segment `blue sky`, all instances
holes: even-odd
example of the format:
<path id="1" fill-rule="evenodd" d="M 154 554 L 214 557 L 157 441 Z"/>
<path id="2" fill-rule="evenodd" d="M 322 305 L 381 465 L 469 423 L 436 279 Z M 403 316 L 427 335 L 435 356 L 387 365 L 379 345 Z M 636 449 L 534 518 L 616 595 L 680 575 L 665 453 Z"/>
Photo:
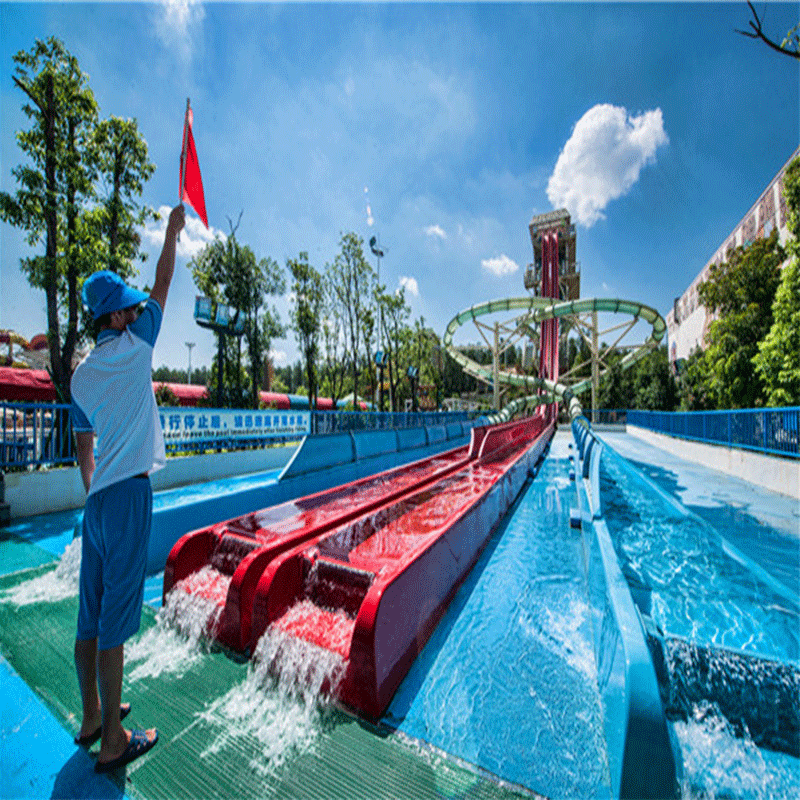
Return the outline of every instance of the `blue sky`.
<path id="1" fill-rule="evenodd" d="M 176 203 L 183 114 L 187 96 L 193 102 L 195 135 L 210 225 L 221 234 L 243 212 L 237 236 L 260 257 L 272 256 L 281 266 L 304 250 L 319 270 L 335 258 L 343 231 L 378 237 L 385 251 L 380 278 L 391 288 L 404 285 L 415 319 L 421 315 L 440 335 L 455 313 L 481 300 L 524 295 L 523 271 L 533 255 L 527 226 L 532 216 L 566 204 L 576 222 L 583 297 L 623 297 L 668 310 L 791 155 L 800 140 L 800 70 L 797 63 L 733 32 L 751 19 L 746 3 L 277 4 L 172 2 L 158 4 L 0 3 L 0 188 L 15 190 L 11 170 L 21 159 L 14 132 L 25 126 L 21 92 L 12 84 L 13 54 L 52 34 L 62 39 L 86 72 L 103 116 L 136 117 L 157 169 L 142 198 L 155 209 Z M 191 211 L 153 364 L 186 367 L 188 341 L 193 341 L 192 367 L 211 363 L 214 337 L 191 319 L 196 291 L 185 263 L 209 237 Z M 21 233 L 2 223 L 0 324 L 29 338 L 45 329 L 45 293 L 32 290 L 18 271 L 19 258 L 29 252 Z M 800 20 L 799 4 L 760 3 L 766 30 L 779 40 Z M 151 282 L 162 234 L 155 226 L 143 235 L 149 256 L 139 282 Z M 278 365 L 298 356 L 292 334 L 273 344 Z M 288 299 L 275 302 L 287 321 Z"/>

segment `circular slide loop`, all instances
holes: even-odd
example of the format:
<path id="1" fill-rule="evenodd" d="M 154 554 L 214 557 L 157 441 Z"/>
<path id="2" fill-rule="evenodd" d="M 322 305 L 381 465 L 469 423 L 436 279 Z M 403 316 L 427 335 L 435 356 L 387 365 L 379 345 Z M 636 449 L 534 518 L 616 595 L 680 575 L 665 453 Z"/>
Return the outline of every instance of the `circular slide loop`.
<path id="1" fill-rule="evenodd" d="M 666 332 L 666 322 L 656 310 L 639 302 L 619 299 L 589 298 L 570 301 L 559 301 L 549 298 L 527 296 L 489 301 L 477 304 L 456 315 L 448 325 L 443 338 L 443 343 L 449 354 L 467 373 L 487 383 L 492 383 L 494 379 L 492 367 L 479 364 L 466 356 L 453 345 L 453 337 L 458 328 L 465 322 L 484 315 L 510 311 L 526 311 L 529 323 L 539 323 L 545 320 L 594 312 L 605 312 L 626 314 L 649 323 L 652 327 L 651 333 L 643 343 L 624 357 L 620 363 L 621 369 L 627 369 L 657 347 Z M 500 382 L 529 389 L 531 394 L 513 401 L 497 413 L 486 417 L 491 424 L 508 420 L 515 414 L 540 405 L 560 400 L 567 402 L 571 420 L 581 416 L 583 412 L 576 395 L 591 386 L 591 378 L 587 378 L 571 386 L 562 383 L 500 370 L 498 374 Z"/>

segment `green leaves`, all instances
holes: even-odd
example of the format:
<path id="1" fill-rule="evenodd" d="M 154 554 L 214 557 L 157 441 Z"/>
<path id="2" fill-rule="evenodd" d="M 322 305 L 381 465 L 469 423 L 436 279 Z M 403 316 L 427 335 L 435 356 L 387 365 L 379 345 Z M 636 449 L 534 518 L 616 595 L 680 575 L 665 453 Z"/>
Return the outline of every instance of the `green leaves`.
<path id="1" fill-rule="evenodd" d="M 702 367 L 692 377 L 700 386 L 687 385 L 691 393 L 717 408 L 749 408 L 763 405 L 766 399 L 766 388 L 763 371 L 757 371 L 754 362 L 760 343 L 770 330 L 773 318 L 773 303 L 780 278 L 780 266 L 786 255 L 778 240 L 777 230 L 770 237 L 758 239 L 747 247 L 737 247 L 730 253 L 727 262 L 711 266 L 708 280 L 699 285 L 699 296 L 709 313 L 717 314 L 708 328 L 707 347 L 702 357 Z"/>
<path id="2" fill-rule="evenodd" d="M 300 252 L 298 259 L 287 259 L 287 267 L 292 277 L 291 289 L 294 299 L 291 312 L 292 322 L 299 348 L 305 362 L 309 401 L 312 407 L 318 395 L 318 383 L 317 362 L 319 355 L 319 348 L 324 300 L 322 277 L 316 269 L 309 264 L 307 252 Z"/>
<path id="3" fill-rule="evenodd" d="M 231 223 L 231 235 L 226 239 L 217 238 L 189 262 L 195 284 L 204 295 L 238 309 L 246 318 L 244 335 L 250 364 L 250 404 L 257 409 L 259 402 L 259 391 L 264 362 L 273 338 L 283 336 L 285 331 L 276 310 L 265 306 L 266 296 L 281 294 L 285 291 L 285 278 L 277 263 L 271 258 L 257 260 L 251 248 L 238 242 L 235 235 L 235 228 Z M 237 341 L 235 366 L 228 357 L 226 371 L 230 373 L 224 383 L 241 387 L 242 371 L 239 365 L 241 340 Z M 229 398 L 231 403 L 243 403 L 241 396 Z M 216 388 L 216 370 L 211 379 L 212 386 Z"/>
<path id="4" fill-rule="evenodd" d="M 86 276 L 101 268 L 112 269 L 127 278 L 136 273 L 134 263 L 139 257 L 140 239 L 137 227 L 155 214 L 136 200 L 155 169 L 147 157 L 147 146 L 134 121 L 114 118 L 98 123 L 98 107 L 85 74 L 60 40 L 52 37 L 14 55 L 14 83 L 24 93 L 23 111 L 31 122 L 30 129 L 17 132 L 17 144 L 28 160 L 11 170 L 18 185 L 15 194 L 0 192 L 0 219 L 25 231 L 28 245 L 45 251 L 22 259 L 21 266 L 30 283 L 46 292 L 51 367 L 62 396 L 68 398 L 73 355 L 83 333 L 79 328 L 79 291 Z"/>

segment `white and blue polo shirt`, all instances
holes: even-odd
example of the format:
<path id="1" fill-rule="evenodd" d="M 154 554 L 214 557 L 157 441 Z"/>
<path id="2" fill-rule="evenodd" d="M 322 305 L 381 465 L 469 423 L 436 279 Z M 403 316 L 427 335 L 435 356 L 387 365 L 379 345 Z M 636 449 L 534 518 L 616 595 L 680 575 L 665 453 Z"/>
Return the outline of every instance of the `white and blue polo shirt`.
<path id="1" fill-rule="evenodd" d="M 74 371 L 71 384 L 73 429 L 77 432 L 93 431 L 96 437 L 95 450 L 95 468 L 91 481 L 89 495 L 118 482 L 142 473 L 149 473 L 163 467 L 166 462 L 165 445 L 152 384 L 152 363 L 153 349 L 162 321 L 162 309 L 157 301 L 150 297 L 137 320 L 122 331 L 108 329 L 101 331 L 94 348 Z"/>

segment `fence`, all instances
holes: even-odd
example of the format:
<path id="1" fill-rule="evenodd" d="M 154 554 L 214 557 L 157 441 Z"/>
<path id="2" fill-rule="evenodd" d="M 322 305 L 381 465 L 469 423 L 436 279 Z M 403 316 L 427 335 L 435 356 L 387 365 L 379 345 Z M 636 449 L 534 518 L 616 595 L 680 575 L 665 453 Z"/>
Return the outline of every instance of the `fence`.
<path id="1" fill-rule="evenodd" d="M 77 462 L 69 405 L 1 402 L 2 424 L 0 431 L 0 469 L 5 471 L 50 465 L 71 465 Z M 172 425 L 179 416 L 182 428 L 187 422 L 188 409 L 159 408 L 165 430 L 166 444 L 168 454 L 207 452 L 211 450 L 236 450 L 258 448 L 300 439 L 304 433 L 288 433 L 278 425 L 271 434 L 262 428 L 252 434 L 238 428 L 234 436 L 218 432 L 198 437 L 199 425 L 193 427 L 191 436 L 172 438 Z M 327 433 L 343 431 L 377 430 L 466 421 L 475 415 L 468 412 L 426 412 L 392 413 L 317 411 L 312 414 L 307 427 L 313 433 Z M 256 412 L 252 410 L 231 411 L 217 410 L 220 415 L 241 415 L 246 421 L 251 417 L 274 412 Z M 198 416 L 203 412 L 213 419 L 215 409 L 196 409 Z M 281 416 L 300 416 L 299 412 L 276 412 Z"/>
<path id="2" fill-rule="evenodd" d="M 800 426 L 800 407 L 789 408 L 693 412 L 659 412 L 632 410 L 627 411 L 627 423 L 660 433 L 697 441 L 756 451 L 774 455 L 796 458 L 800 457 L 800 449 L 798 445 L 798 430 Z"/>
<path id="3" fill-rule="evenodd" d="M 76 459 L 72 433 L 69 406 L 64 404 L 38 404 L 2 403 L 2 424 L 0 446 L 0 468 L 4 469 L 42 464 L 74 464 Z"/>

